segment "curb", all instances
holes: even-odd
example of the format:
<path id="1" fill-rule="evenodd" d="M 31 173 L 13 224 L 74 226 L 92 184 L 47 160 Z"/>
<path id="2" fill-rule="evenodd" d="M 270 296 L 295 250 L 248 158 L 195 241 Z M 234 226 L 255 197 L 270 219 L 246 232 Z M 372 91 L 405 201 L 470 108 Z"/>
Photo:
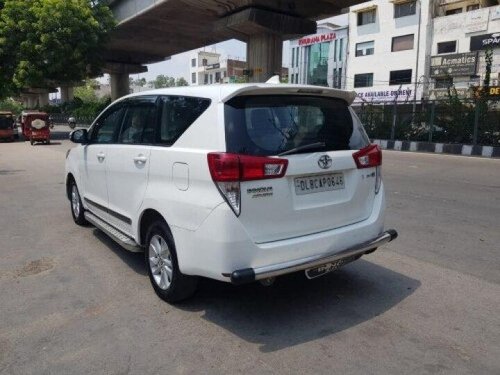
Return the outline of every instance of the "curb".
<path id="1" fill-rule="evenodd" d="M 500 157 L 500 147 L 474 145 L 458 144 L 449 144 L 425 142 L 395 141 L 374 139 L 372 142 L 378 145 L 383 149 L 389 150 L 406 151 L 417 151 L 435 153 L 469 156 L 481 156 L 491 158 Z"/>

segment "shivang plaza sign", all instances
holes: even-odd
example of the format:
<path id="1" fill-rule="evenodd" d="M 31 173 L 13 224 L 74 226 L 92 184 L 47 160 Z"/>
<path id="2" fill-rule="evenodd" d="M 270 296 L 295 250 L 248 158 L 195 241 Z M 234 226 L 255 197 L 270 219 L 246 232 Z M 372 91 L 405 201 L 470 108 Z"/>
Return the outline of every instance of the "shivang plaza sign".
<path id="1" fill-rule="evenodd" d="M 483 50 L 489 48 L 500 48 L 500 33 L 492 33 L 490 34 L 485 34 L 477 36 L 472 36 L 470 39 L 470 50 L 472 51 Z"/>
<path id="2" fill-rule="evenodd" d="M 476 73 L 477 61 L 477 52 L 470 53 L 462 53 L 442 56 L 440 55 L 431 57 L 431 77 L 448 76 L 462 76 L 473 75 Z"/>
<path id="3" fill-rule="evenodd" d="M 322 34 L 314 35 L 302 38 L 298 41 L 299 46 L 305 46 L 314 44 L 319 43 L 328 42 L 336 39 L 336 33 L 329 33 L 325 34 Z"/>

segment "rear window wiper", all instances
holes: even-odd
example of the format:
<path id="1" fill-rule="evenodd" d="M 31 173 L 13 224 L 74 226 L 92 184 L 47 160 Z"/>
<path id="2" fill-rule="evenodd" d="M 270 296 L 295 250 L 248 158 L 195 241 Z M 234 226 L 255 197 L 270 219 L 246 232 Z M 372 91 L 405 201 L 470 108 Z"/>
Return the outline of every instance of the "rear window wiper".
<path id="1" fill-rule="evenodd" d="M 282 156 L 291 154 L 302 151 L 315 149 L 320 148 L 325 148 L 326 146 L 327 145 L 323 142 L 315 142 L 317 143 L 313 143 L 300 146 L 283 152 L 279 154 L 278 155 L 278 156 Z"/>

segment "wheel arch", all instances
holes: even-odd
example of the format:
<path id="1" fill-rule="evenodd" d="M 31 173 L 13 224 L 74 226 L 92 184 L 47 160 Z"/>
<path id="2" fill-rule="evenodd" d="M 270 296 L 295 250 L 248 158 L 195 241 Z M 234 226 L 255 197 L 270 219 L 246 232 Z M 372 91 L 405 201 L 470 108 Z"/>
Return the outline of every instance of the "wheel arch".
<path id="1" fill-rule="evenodd" d="M 72 182 L 76 182 L 76 181 L 72 173 L 71 172 L 67 174 L 66 179 L 66 194 L 68 199 L 71 199 L 71 193 L 70 189 L 71 185 Z"/>
<path id="2" fill-rule="evenodd" d="M 171 233 L 170 227 L 167 221 L 161 213 L 154 209 L 149 208 L 144 210 L 140 216 L 138 228 L 138 237 L 141 246 L 145 246 L 147 231 L 149 227 L 153 222 L 158 221 L 163 221 L 167 226 Z"/>

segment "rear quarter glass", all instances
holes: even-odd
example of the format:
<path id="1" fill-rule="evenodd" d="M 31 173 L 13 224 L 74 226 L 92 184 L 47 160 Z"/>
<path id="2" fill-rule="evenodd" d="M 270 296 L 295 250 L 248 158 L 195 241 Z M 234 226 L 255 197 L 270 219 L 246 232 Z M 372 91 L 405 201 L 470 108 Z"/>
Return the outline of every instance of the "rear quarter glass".
<path id="1" fill-rule="evenodd" d="M 225 123 L 227 152 L 250 155 L 267 156 L 277 155 L 283 152 L 302 146 L 320 142 L 325 144 L 324 149 L 315 149 L 314 151 L 358 150 L 368 145 L 369 140 L 359 120 L 343 99 L 320 96 L 292 95 L 261 95 L 259 96 L 241 96 L 232 99 L 225 104 Z M 310 149 L 302 152 L 311 152 Z"/>

